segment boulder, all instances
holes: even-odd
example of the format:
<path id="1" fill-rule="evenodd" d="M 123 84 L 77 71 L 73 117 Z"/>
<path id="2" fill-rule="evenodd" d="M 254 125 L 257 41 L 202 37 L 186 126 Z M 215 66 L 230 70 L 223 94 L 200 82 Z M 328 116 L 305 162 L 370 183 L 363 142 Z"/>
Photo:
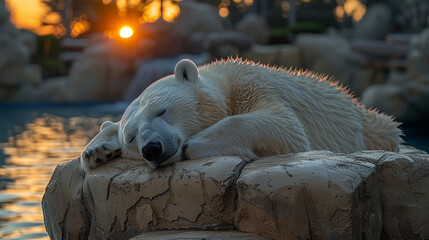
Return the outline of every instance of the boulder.
<path id="1" fill-rule="evenodd" d="M 200 66 L 207 62 L 209 58 L 208 54 L 204 53 L 200 54 L 183 54 L 178 56 L 172 57 L 159 58 L 149 59 L 142 61 L 138 64 L 136 74 L 132 79 L 129 85 L 127 90 L 124 95 L 124 99 L 128 102 L 132 101 L 136 98 L 150 85 L 154 82 L 168 75 L 174 74 L 174 69 L 177 63 L 178 62 L 183 59 L 189 59 L 193 61 L 196 65 Z"/>
<path id="2" fill-rule="evenodd" d="M 412 39 L 412 49 L 407 56 L 407 73 L 400 73 L 393 71 L 390 72 L 387 83 L 374 85 L 365 90 L 362 95 L 361 102 L 369 107 L 374 107 L 386 113 L 394 115 L 399 121 L 406 122 L 420 121 L 429 115 L 429 105 L 427 104 L 429 100 L 429 28 Z"/>
<path id="3" fill-rule="evenodd" d="M 356 95 L 360 96 L 364 89 L 368 87 L 371 83 L 371 79 L 367 79 L 369 75 L 365 68 L 366 58 L 361 54 L 353 51 L 349 42 L 334 31 L 332 31 L 328 34 L 300 34 L 297 38 L 295 44 L 298 48 L 302 62 L 302 67 L 306 68 L 319 74 L 323 74 L 334 78 L 334 80 L 350 88 Z"/>
<path id="4" fill-rule="evenodd" d="M 254 161 L 237 157 L 218 157 L 179 162 L 156 170 L 150 169 L 144 162 L 119 158 L 92 171 L 83 172 L 78 159 L 59 164 L 48 185 L 42 201 L 46 229 L 52 239 L 68 238 L 97 239 L 121 239 L 135 237 L 134 239 L 232 239 L 241 237 L 245 239 L 308 239 L 379 239 L 383 237 L 398 239 L 423 239 L 429 237 L 429 196 L 427 172 L 429 172 L 429 154 L 413 148 L 403 146 L 399 153 L 380 151 L 364 151 L 351 154 L 334 153 L 326 151 L 316 151 L 261 158 Z"/>
<path id="5" fill-rule="evenodd" d="M 44 80 L 41 84 L 25 84 L 15 91 L 14 95 L 10 99 L 16 102 L 30 101 L 37 102 L 54 102 L 59 103 L 66 102 L 67 84 L 68 80 L 66 76 L 61 77 L 57 77 Z"/>
<path id="6" fill-rule="evenodd" d="M 326 152 L 313 151 L 287 156 L 277 156 L 253 162 L 245 166 L 237 182 L 238 196 L 238 204 L 235 221 L 235 225 L 242 231 L 255 233 L 274 239 L 379 239 L 381 231 L 381 206 L 378 200 L 378 193 L 376 173 L 376 165 L 365 161 L 358 161 L 348 156 Z"/>
<path id="7" fill-rule="evenodd" d="M 75 61 L 72 66 L 68 77 L 66 97 L 68 102 L 82 102 L 95 101 L 118 100 L 122 100 L 130 82 L 134 69 L 134 64 L 132 50 L 114 41 L 104 41 L 87 47 L 82 54 L 79 60 Z"/>
<path id="8" fill-rule="evenodd" d="M 268 44 L 269 40 L 269 26 L 266 20 L 262 17 L 258 15 L 254 14 L 246 14 L 236 25 L 236 29 L 250 38 L 254 43 L 262 45 L 267 44 Z"/>
<path id="9" fill-rule="evenodd" d="M 4 87 L 5 91 L 10 91 L 10 88 L 15 88 L 23 84 L 31 84 L 40 82 L 42 78 L 42 74 L 39 66 L 30 65 L 30 55 L 35 51 L 36 36 L 31 33 L 17 29 L 10 21 L 10 15 L 6 7 L 5 1 L 0 1 L 0 78 L 0 92 Z M 10 100 L 2 97 L 0 97 L 0 100 Z"/>
<path id="10" fill-rule="evenodd" d="M 88 46 L 83 52 L 78 60 L 74 61 L 68 76 L 57 77 L 44 80 L 34 78 L 40 75 L 34 74 L 31 83 L 22 84 L 14 90 L 15 92 L 9 100 L 17 102 L 28 102 L 32 101 L 37 102 L 92 102 L 103 101 L 122 100 L 130 82 L 134 71 L 134 60 L 131 50 L 113 41 L 98 41 Z M 32 71 L 37 73 L 37 68 Z M 32 79 L 29 76 L 27 82 Z"/>
<path id="11" fill-rule="evenodd" d="M 168 229 L 233 229 L 233 224 L 236 193 L 233 187 L 240 172 L 247 160 L 236 157 L 225 157 L 182 162 L 156 170 L 153 170 L 142 162 L 120 159 L 111 162 L 80 178 L 70 179 L 72 185 L 80 188 L 80 192 L 73 192 L 73 200 L 61 191 L 67 191 L 61 186 L 65 181 L 62 176 L 77 175 L 81 171 L 78 166 L 79 158 L 58 166 L 48 187 L 43 203 L 47 205 L 45 215 L 50 215 L 47 219 L 47 231 L 56 233 L 50 234 L 51 238 L 61 235 L 106 239 L 109 237 L 118 239 L 129 238 L 143 232 Z M 80 211 L 82 207 L 86 210 L 84 215 L 75 217 L 74 221 L 89 222 L 84 230 L 74 227 L 64 228 L 64 210 L 72 212 Z M 81 199 L 82 203 L 78 206 L 66 203 L 76 199 Z M 62 203 L 57 204 L 58 198 L 62 198 Z M 62 174 L 63 170 L 70 173 Z M 81 233 L 90 233 L 85 236 Z"/>
<path id="12" fill-rule="evenodd" d="M 234 231 L 158 231 L 156 232 L 151 232 L 147 233 L 131 238 L 131 240 L 176 240 L 180 239 L 195 240 L 214 239 L 225 240 L 244 240 L 242 239 L 251 240 L 269 240 L 263 237 L 251 234 Z"/>
<path id="13" fill-rule="evenodd" d="M 259 63 L 266 64 L 272 66 L 277 66 L 287 68 L 302 68 L 300 52 L 297 46 L 289 45 L 266 45 L 268 46 L 260 45 L 255 44 L 249 49 L 238 54 L 240 57 L 254 61 Z"/>
<path id="14" fill-rule="evenodd" d="M 83 239 L 88 238 L 89 229 L 87 225 L 91 224 L 85 204 L 83 196 L 83 191 L 85 176 L 85 174 L 80 167 L 80 162 L 77 160 L 60 163 L 57 167 L 53 174 L 50 182 L 45 192 L 45 196 L 50 196 L 43 199 L 43 212 L 44 218 L 47 223 L 56 223 L 54 224 L 45 224 L 46 231 L 49 233 L 51 239 L 62 239 L 62 236 L 66 235 L 68 239 Z"/>
<path id="15" fill-rule="evenodd" d="M 426 152 L 413 148 L 402 146 L 400 150 L 400 154 L 390 152 L 374 151 L 364 151 L 359 153 L 351 154 L 357 159 L 364 159 L 378 165 L 378 187 L 381 195 L 379 195 L 382 205 L 383 234 L 391 239 L 429 239 L 429 187 L 429 175 L 429 156 Z"/>
<path id="16" fill-rule="evenodd" d="M 205 47 L 210 54 L 212 59 L 216 59 L 227 58 L 232 56 L 236 56 L 239 52 L 244 51 L 248 49 L 252 46 L 252 41 L 249 37 L 242 33 L 234 31 L 223 31 L 225 32 L 212 33 L 207 36 L 205 40 Z"/>
<path id="17" fill-rule="evenodd" d="M 382 112 L 393 115 L 398 121 L 405 122 L 413 122 L 422 120 L 424 116 L 429 116 L 429 107 L 427 103 L 429 102 L 429 75 L 425 78 L 420 78 L 421 83 L 414 81 L 407 76 L 406 81 L 400 82 L 400 79 L 396 79 L 396 73 L 391 73 L 390 76 L 389 82 L 382 84 L 378 84 L 371 86 L 362 93 L 361 103 L 368 107 L 373 107 Z"/>
<path id="18" fill-rule="evenodd" d="M 407 70 L 412 78 L 418 81 L 420 76 L 429 75 L 429 28 L 427 28 L 418 35 L 412 38 L 411 42 L 412 50 L 408 53 L 407 58 Z M 429 20 L 428 23 L 429 25 Z"/>
<path id="19" fill-rule="evenodd" d="M 353 37 L 356 38 L 376 40 L 383 40 L 388 32 L 392 29 L 393 21 L 392 13 L 390 9 L 386 4 L 379 3 L 370 5 L 366 13 L 360 22 L 356 26 L 353 30 Z"/>
<path id="20" fill-rule="evenodd" d="M 189 33 L 193 33 L 200 32 L 207 34 L 213 32 L 219 32 L 224 30 L 221 17 L 219 16 L 217 8 L 214 7 L 208 4 L 193 0 L 186 0 L 179 3 L 180 10 L 181 14 L 176 18 L 175 22 L 179 24 L 179 26 L 183 27 L 183 30 Z"/>

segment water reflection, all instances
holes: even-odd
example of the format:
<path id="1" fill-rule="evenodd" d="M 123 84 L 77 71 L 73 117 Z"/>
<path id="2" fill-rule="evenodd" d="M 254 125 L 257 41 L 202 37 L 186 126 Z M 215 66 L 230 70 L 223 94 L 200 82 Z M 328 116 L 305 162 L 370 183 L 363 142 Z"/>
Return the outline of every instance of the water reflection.
<path id="1" fill-rule="evenodd" d="M 46 186 L 56 165 L 63 160 L 76 158 L 88 142 L 98 131 L 100 124 L 106 120 L 115 120 L 113 116 L 99 117 L 61 117 L 49 114 L 45 114 L 22 126 L 17 125 L 8 131 L 8 138 L 6 143 L 0 143 L 0 147 L 5 155 L 5 164 L 0 166 L 0 239 L 48 239 L 43 223 L 41 200 Z"/>

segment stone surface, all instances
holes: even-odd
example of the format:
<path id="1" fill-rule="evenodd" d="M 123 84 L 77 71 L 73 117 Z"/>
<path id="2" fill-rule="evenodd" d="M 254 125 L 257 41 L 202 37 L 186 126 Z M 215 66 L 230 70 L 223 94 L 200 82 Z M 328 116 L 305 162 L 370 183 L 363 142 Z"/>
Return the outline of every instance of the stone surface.
<path id="1" fill-rule="evenodd" d="M 386 35 L 392 28 L 392 13 L 390 9 L 386 4 L 379 3 L 377 4 L 373 4 L 369 6 L 368 10 L 362 19 L 353 30 L 353 37 L 357 38 L 366 39 L 379 40 L 383 40 Z"/>
<path id="2" fill-rule="evenodd" d="M 182 27 L 185 32 L 192 33 L 201 32 L 207 34 L 213 32 L 219 32 L 224 30 L 221 17 L 219 16 L 217 8 L 205 3 L 200 2 L 193 0 L 186 0 L 179 3 L 181 13 L 175 21 Z"/>
<path id="3" fill-rule="evenodd" d="M 235 157 L 220 157 L 180 162 L 153 171 L 141 161 L 118 159 L 85 174 L 79 167 L 79 159 L 62 163 L 57 167 L 47 188 L 42 202 L 46 228 L 52 239 L 68 238 L 75 239 L 123 239 L 144 234 L 134 239 L 230 239 L 248 233 L 243 239 L 260 239 L 256 236 L 274 239 L 376 239 L 384 238 L 399 239 L 424 239 L 429 237 L 429 188 L 429 154 L 410 147 L 401 147 L 400 153 L 380 151 L 363 151 L 351 154 L 334 153 L 326 151 L 315 151 L 263 158 L 253 161 Z M 176 232 L 163 232 L 166 230 L 187 230 Z M 226 230 L 238 230 L 242 232 L 221 232 Z"/>
<path id="4" fill-rule="evenodd" d="M 45 196 L 50 196 L 43 199 L 43 210 L 44 220 L 47 223 L 55 223 L 53 224 L 45 224 L 45 228 L 50 235 L 50 239 L 62 239 L 62 236 L 66 235 L 68 239 L 84 239 L 88 238 L 90 220 L 88 216 L 87 208 L 85 204 L 82 191 L 85 177 L 83 170 L 79 167 L 80 163 L 78 158 L 74 160 L 60 163 L 55 170 L 50 182 L 45 191 Z"/>
<path id="5" fill-rule="evenodd" d="M 359 96 L 371 83 L 371 79 L 368 79 L 368 75 L 365 66 L 366 58 L 359 53 L 352 51 L 352 49 L 349 41 L 348 41 L 333 30 L 328 34 L 300 34 L 297 38 L 295 44 L 298 48 L 300 54 L 302 67 L 311 71 L 331 77 L 335 80 L 353 90 L 354 93 Z"/>
<path id="6" fill-rule="evenodd" d="M 129 102 L 133 101 L 135 99 L 151 84 L 157 80 L 174 73 L 174 68 L 179 61 L 183 59 L 189 59 L 193 61 L 197 66 L 200 66 L 207 62 L 208 58 L 207 54 L 203 53 L 198 55 L 184 54 L 174 57 L 150 59 L 143 61 L 138 64 L 136 74 L 132 79 L 125 94 L 124 95 L 124 99 Z"/>
<path id="7" fill-rule="evenodd" d="M 266 20 L 262 17 L 258 15 L 254 14 L 246 14 L 238 23 L 237 21 L 236 27 L 237 31 L 238 31 L 246 35 L 251 38 L 254 43 L 263 45 L 264 44 L 268 44 L 269 40 L 269 26 Z"/>
<path id="8" fill-rule="evenodd" d="M 378 200 L 378 190 L 376 182 L 376 165 L 363 161 L 358 161 L 347 156 L 326 152 L 313 151 L 286 156 L 277 156 L 253 162 L 247 165 L 243 170 L 237 182 L 238 194 L 238 206 L 235 223 L 239 230 L 246 232 L 250 232 L 274 239 L 362 239 L 379 239 L 381 230 L 381 206 Z"/>
<path id="9" fill-rule="evenodd" d="M 232 56 L 236 56 L 240 52 L 248 50 L 253 44 L 252 39 L 242 33 L 235 31 L 224 31 L 222 32 L 212 33 L 207 36 L 205 40 L 205 46 L 207 51 L 209 52 L 212 59 L 219 59 L 223 58 L 225 59 Z"/>
<path id="10" fill-rule="evenodd" d="M 407 56 L 407 71 L 405 74 L 392 71 L 389 75 L 387 83 L 374 85 L 366 89 L 362 95 L 361 102 L 369 107 L 374 107 L 383 112 L 394 115 L 399 121 L 406 122 L 420 121 L 429 115 L 429 104 L 427 104 L 429 100 L 429 27 L 416 37 L 412 39 L 412 49 Z"/>
<path id="11" fill-rule="evenodd" d="M 407 70 L 411 77 L 418 80 L 420 76 L 429 75 L 429 28 L 427 28 L 418 35 L 414 37 L 411 41 L 412 49 L 409 53 L 407 57 Z"/>
<path id="12" fill-rule="evenodd" d="M 142 162 L 119 159 L 105 165 L 85 175 L 84 180 L 75 178 L 78 182 L 64 180 L 62 171 L 67 171 L 69 175 L 80 171 L 80 169 L 71 170 L 79 159 L 74 160 L 67 164 L 60 165 L 48 186 L 43 203 L 47 205 L 45 215 L 51 215 L 47 219 L 48 230 L 53 238 L 62 234 L 70 236 L 77 236 L 82 232 L 89 233 L 89 239 L 98 238 L 105 239 L 109 237 L 114 239 L 131 237 L 143 232 L 150 231 L 168 229 L 232 229 L 236 194 L 233 185 L 246 161 L 237 157 L 226 157 L 182 162 L 156 170 L 153 170 Z M 62 228 L 64 210 L 73 212 L 80 211 L 80 206 L 87 210 L 83 218 L 74 218 L 75 222 L 89 221 L 84 230 L 74 228 Z M 67 208 L 70 204 L 62 203 L 75 200 L 67 198 L 67 194 L 60 191 L 68 191 L 60 186 L 66 182 L 80 189 L 81 198 L 74 194 L 73 198 L 79 198 L 82 202 L 79 207 L 74 206 Z M 56 205 L 59 197 L 63 199 L 61 206 Z M 61 167 L 65 165 L 69 168 Z"/>
<path id="13" fill-rule="evenodd" d="M 113 41 L 107 41 L 98 43 L 87 47 L 82 54 L 81 58 L 73 63 L 68 77 L 67 88 L 67 102 L 99 101 L 124 99 L 122 98 L 131 80 L 132 74 L 134 68 L 131 50 Z"/>
<path id="14" fill-rule="evenodd" d="M 125 93 L 131 80 L 134 67 L 133 57 L 130 50 L 113 41 L 100 41 L 88 46 L 82 53 L 79 59 L 73 62 L 68 76 L 57 77 L 40 81 L 32 80 L 31 84 L 23 84 L 9 100 L 20 102 L 89 102 L 119 100 L 123 99 Z"/>
<path id="15" fill-rule="evenodd" d="M 33 84 L 29 84 L 21 86 L 14 94 L 10 99 L 17 102 L 23 101 L 46 102 L 67 102 L 67 86 L 68 78 L 65 76 L 61 77 L 57 77 L 44 80 L 40 85 Z"/>
<path id="16" fill-rule="evenodd" d="M 383 226 L 387 236 L 393 239 L 429 239 L 429 182 L 429 163 L 427 155 L 422 154 L 411 157 L 404 155 L 399 157 L 389 153 L 384 155 L 384 157 L 380 163 L 379 177 L 380 195 L 383 205 Z"/>
<path id="17" fill-rule="evenodd" d="M 180 239 L 193 240 L 213 239 L 222 240 L 244 240 L 242 239 L 251 240 L 266 240 L 267 238 L 247 233 L 238 232 L 234 231 L 157 231 L 143 234 L 132 238 L 129 240 L 176 240 Z"/>
<path id="18" fill-rule="evenodd" d="M 6 7 L 5 1 L 0 1 L 0 78 L 0 92 L 5 91 L 7 92 L 12 91 L 19 85 L 23 84 L 39 82 L 42 77 L 41 71 L 38 66 L 30 65 L 30 56 L 34 51 L 36 40 L 35 35 L 29 32 L 23 31 L 16 28 L 9 19 L 10 15 Z M 0 95 L 0 101 L 9 100 L 6 95 Z"/>
<path id="19" fill-rule="evenodd" d="M 291 45 L 269 45 L 265 46 L 261 45 L 254 45 L 249 49 L 239 54 L 240 57 L 264 64 L 267 64 L 271 66 L 276 66 L 288 68 L 301 68 L 303 67 L 299 49 L 295 46 Z"/>

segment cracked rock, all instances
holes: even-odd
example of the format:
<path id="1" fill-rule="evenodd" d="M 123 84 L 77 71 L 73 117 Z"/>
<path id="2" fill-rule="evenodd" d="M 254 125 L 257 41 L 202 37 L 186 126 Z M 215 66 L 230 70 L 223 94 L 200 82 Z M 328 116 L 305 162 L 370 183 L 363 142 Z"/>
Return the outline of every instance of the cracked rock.
<path id="1" fill-rule="evenodd" d="M 125 239 L 133 237 L 139 239 L 266 239 L 429 239 L 429 154 L 411 147 L 401 147 L 400 153 L 380 151 L 364 151 L 351 154 L 334 153 L 326 151 L 316 151 L 262 158 L 253 161 L 236 157 L 219 157 L 180 162 L 154 170 L 141 161 L 118 159 L 110 162 L 90 172 L 83 173 L 79 165 L 80 159 L 59 163 L 47 187 L 42 203 L 46 229 L 52 239 Z"/>
<path id="2" fill-rule="evenodd" d="M 244 240 L 242 239 L 251 240 L 269 240 L 263 237 L 247 233 L 238 232 L 234 231 L 159 231 L 157 232 L 153 232 L 140 235 L 129 240 L 176 240 L 180 239 L 193 240 L 203 240 L 205 239 L 210 240 L 214 239 L 219 240 Z"/>
<path id="3" fill-rule="evenodd" d="M 379 239 L 381 226 L 381 218 L 377 218 L 381 213 L 381 206 L 377 199 L 378 191 L 376 182 L 375 165 L 367 162 L 358 161 L 345 155 L 317 151 L 264 158 L 247 165 L 243 170 L 238 180 L 238 209 L 235 223 L 241 231 L 254 233 L 275 239 L 360 239 L 364 234 L 367 239 Z"/>

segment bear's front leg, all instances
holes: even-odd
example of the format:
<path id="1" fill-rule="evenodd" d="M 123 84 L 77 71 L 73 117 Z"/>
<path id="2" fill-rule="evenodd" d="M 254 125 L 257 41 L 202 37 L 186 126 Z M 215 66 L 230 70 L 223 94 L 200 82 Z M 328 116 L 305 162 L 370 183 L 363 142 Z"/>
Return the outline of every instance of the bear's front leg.
<path id="1" fill-rule="evenodd" d="M 81 165 L 83 169 L 87 170 L 95 168 L 117 157 L 121 156 L 121 147 L 119 143 L 118 136 L 119 123 L 115 123 L 107 121 L 102 124 L 100 132 L 97 134 L 85 148 L 81 156 Z"/>
<path id="2" fill-rule="evenodd" d="M 184 149 L 186 159 L 196 159 L 213 156 L 240 156 L 250 158 L 255 158 L 265 156 L 270 156 L 296 152 L 309 151 L 311 148 L 309 140 L 302 125 L 292 110 L 279 108 L 265 109 L 238 115 L 230 116 L 218 122 L 190 138 L 185 144 Z"/>

